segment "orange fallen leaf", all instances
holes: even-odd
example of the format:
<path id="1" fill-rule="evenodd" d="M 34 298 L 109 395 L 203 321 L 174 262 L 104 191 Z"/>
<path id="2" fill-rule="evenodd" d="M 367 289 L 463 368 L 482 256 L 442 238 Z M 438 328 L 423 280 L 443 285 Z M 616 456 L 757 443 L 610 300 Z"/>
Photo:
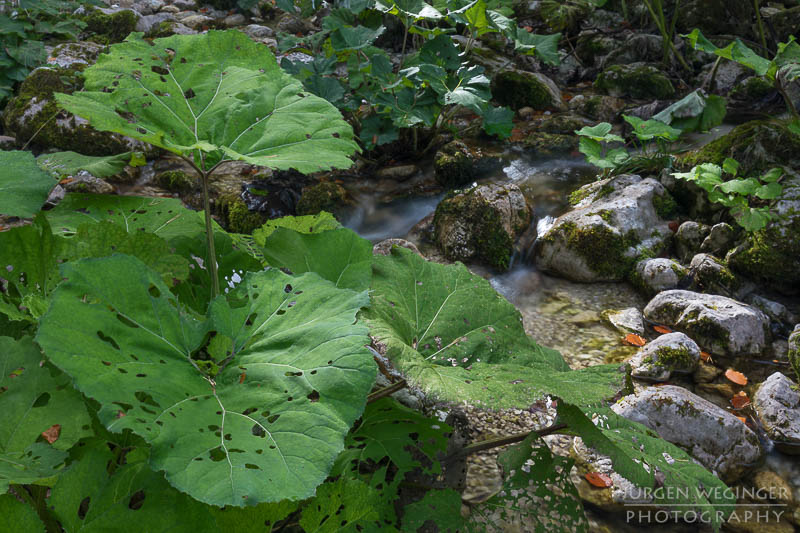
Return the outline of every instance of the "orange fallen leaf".
<path id="1" fill-rule="evenodd" d="M 747 421 L 745 417 L 737 416 L 737 417 L 741 422 L 746 424 L 746 420 Z"/>
<path id="2" fill-rule="evenodd" d="M 239 384 L 241 384 L 245 381 L 246 375 L 246 374 L 244 371 L 241 375 L 240 373 Z"/>
<path id="3" fill-rule="evenodd" d="M 658 326 L 653 326 L 653 329 L 657 332 L 663 334 L 667 334 L 672 332 L 673 331 L 669 327 L 657 325 Z"/>
<path id="4" fill-rule="evenodd" d="M 51 444 L 57 441 L 60 435 L 61 428 L 61 424 L 55 424 L 46 430 L 42 432 L 42 435 L 47 442 Z"/>
<path id="5" fill-rule="evenodd" d="M 735 409 L 740 409 L 750 404 L 750 399 L 744 391 L 740 391 L 731 398 L 731 403 Z"/>
<path id="6" fill-rule="evenodd" d="M 646 345 L 646 340 L 642 337 L 638 335 L 633 333 L 629 333 L 623 340 L 624 343 L 627 344 L 640 347 Z"/>
<path id="7" fill-rule="evenodd" d="M 70 178 L 65 178 L 59 181 L 60 186 L 61 185 L 65 185 L 70 183 L 74 181 L 74 178 Z"/>
<path id="8" fill-rule="evenodd" d="M 705 362 L 712 362 L 711 356 L 708 352 L 702 351 L 700 353 L 700 358 Z"/>
<path id="9" fill-rule="evenodd" d="M 585 479 L 592 485 L 596 487 L 605 488 L 613 486 L 613 481 L 611 477 L 606 474 L 597 472 L 591 472 L 586 474 L 585 475 Z"/>
<path id="10" fill-rule="evenodd" d="M 728 369 L 725 373 L 725 377 L 732 382 L 738 385 L 744 386 L 747 385 L 748 380 L 746 376 L 739 372 L 732 369 Z"/>

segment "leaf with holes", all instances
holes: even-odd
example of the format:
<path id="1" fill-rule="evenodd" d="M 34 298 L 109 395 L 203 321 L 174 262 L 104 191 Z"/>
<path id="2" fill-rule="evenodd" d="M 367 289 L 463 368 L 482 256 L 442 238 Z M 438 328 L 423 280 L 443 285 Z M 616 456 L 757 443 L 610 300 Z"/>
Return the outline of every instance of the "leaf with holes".
<path id="1" fill-rule="evenodd" d="M 90 533 L 125 529 L 126 524 L 139 531 L 181 533 L 210 533 L 218 530 L 208 507 L 188 497 L 170 486 L 160 473 L 154 472 L 147 466 L 147 449 L 137 448 L 126 452 L 124 465 L 118 465 L 106 441 L 99 439 L 91 439 L 75 450 L 74 462 L 68 471 L 61 475 L 53 488 L 47 504 L 67 533 Z"/>
<path id="2" fill-rule="evenodd" d="M 553 455 L 545 442 L 533 431 L 520 443 L 510 447 L 498 455 L 498 463 L 502 466 L 505 478 L 502 489 L 488 500 L 473 507 L 474 520 L 469 530 L 478 533 L 499 533 L 510 530 L 541 533 L 569 531 L 580 532 L 587 531 L 588 527 L 580 497 L 570 477 L 573 461 L 569 458 Z"/>
<path id="3" fill-rule="evenodd" d="M 406 506 L 404 515 L 402 531 L 412 533 L 419 531 L 426 523 L 436 525 L 434 530 L 444 533 L 457 533 L 464 530 L 464 520 L 461 514 L 461 494 L 452 489 L 429 490 L 421 500 Z M 422 529 L 427 531 L 432 529 Z"/>
<path id="4" fill-rule="evenodd" d="M 299 523 L 303 530 L 309 533 L 346 533 L 361 532 L 376 533 L 396 531 L 395 529 L 380 522 L 380 516 L 378 510 L 389 503 L 381 499 L 379 492 L 360 481 L 351 479 L 341 479 L 332 483 L 327 483 L 319 487 L 316 497 L 305 507 Z"/>
<path id="5" fill-rule="evenodd" d="M 416 411 L 403 406 L 391 398 L 383 398 L 367 405 L 359 423 L 348 435 L 345 444 L 345 449 L 338 458 L 331 472 L 332 476 L 342 476 L 362 480 L 381 493 L 383 502 L 396 501 L 399 487 L 410 473 L 417 480 L 434 480 L 441 474 L 442 468 L 437 456 L 446 450 L 448 425 L 427 417 Z M 396 518 L 394 508 L 390 506 L 382 509 L 386 519 L 393 522 Z"/>
<path id="6" fill-rule="evenodd" d="M 282 71 L 268 47 L 257 43 L 239 31 L 231 30 L 192 35 L 179 35 L 147 41 L 134 32 L 124 42 L 110 46 L 109 53 L 99 56 L 97 63 L 84 71 L 85 90 L 71 95 L 56 94 L 58 103 L 73 114 L 86 118 L 96 129 L 119 133 L 149 143 L 185 157 L 194 157 L 195 164 L 207 170 L 220 162 L 236 160 L 277 169 L 293 168 L 305 173 L 351 166 L 350 154 L 357 150 L 352 130 L 332 104 L 303 90 L 301 83 Z"/>
<path id="7" fill-rule="evenodd" d="M 253 236 L 255 243 L 259 246 L 264 246 L 267 238 L 278 228 L 286 228 L 300 233 L 309 234 L 313 234 L 340 228 L 341 225 L 332 214 L 325 211 L 322 211 L 315 215 L 291 216 L 270 220 L 253 232 Z"/>
<path id="8" fill-rule="evenodd" d="M 61 266 L 65 280 L 53 294 L 51 308 L 41 321 L 37 341 L 51 360 L 73 378 L 76 388 L 102 405 L 97 417 L 114 433 L 130 429 L 152 445 L 150 464 L 154 470 L 164 470 L 171 484 L 201 501 L 217 505 L 254 505 L 260 502 L 308 498 L 327 475 L 353 422 L 360 416 L 376 371 L 364 326 L 354 324 L 356 312 L 368 303 L 368 294 L 339 289 L 312 273 L 291 277 L 275 269 L 247 275 L 237 289 L 212 301 L 205 318 L 184 308 L 162 282 L 160 275 L 133 257 L 120 254 L 108 258 L 83 260 Z M 210 353 L 227 352 L 229 356 L 209 361 Z M 210 345 L 208 341 L 213 334 L 220 338 Z"/>
<path id="9" fill-rule="evenodd" d="M 69 151 L 42 155 L 37 160 L 38 165 L 49 172 L 60 175 L 72 175 L 82 170 L 86 171 L 98 178 L 105 178 L 119 173 L 127 166 L 140 166 L 145 164 L 145 160 L 142 154 L 138 152 L 130 152 L 109 156 L 88 156 Z"/>
<path id="10" fill-rule="evenodd" d="M 608 408 L 593 408 L 583 411 L 576 406 L 558 403 L 558 418 L 580 437 L 586 445 L 611 458 L 614 471 L 638 487 L 649 489 L 658 487 L 664 489 L 642 493 L 652 497 L 654 506 L 667 506 L 671 512 L 686 513 L 688 517 L 695 513 L 705 512 L 715 530 L 719 530 L 720 524 L 732 511 L 735 498 L 732 493 L 719 478 L 701 466 L 686 452 L 658 436 L 655 432 L 640 424 L 618 415 Z"/>
<path id="11" fill-rule="evenodd" d="M 53 177 L 39 167 L 33 155 L 27 151 L 0 151 L 0 168 L 4 169 L 0 174 L 0 215 L 23 217 L 31 217 L 36 214 L 47 199 L 50 192 L 57 182 Z"/>
<path id="12" fill-rule="evenodd" d="M 614 396 L 622 386 L 624 375 L 616 366 L 606 364 L 572 372 L 558 352 L 538 345 L 525 333 L 520 313 L 485 280 L 472 274 L 462 265 L 441 265 L 428 262 L 409 250 L 395 247 L 390 256 L 374 257 L 372 307 L 363 313 L 373 338 L 387 347 L 386 355 L 413 385 L 442 400 L 475 402 L 491 407 L 527 407 L 538 397 L 549 394 L 577 403 L 590 403 Z"/>
<path id="13" fill-rule="evenodd" d="M 356 290 L 365 290 L 369 288 L 371 276 L 372 244 L 349 229 L 343 228 L 315 234 L 305 234 L 279 227 L 266 240 L 261 250 L 268 264 L 277 267 L 285 267 L 295 274 L 311 271 L 332 282 L 338 287 Z"/>

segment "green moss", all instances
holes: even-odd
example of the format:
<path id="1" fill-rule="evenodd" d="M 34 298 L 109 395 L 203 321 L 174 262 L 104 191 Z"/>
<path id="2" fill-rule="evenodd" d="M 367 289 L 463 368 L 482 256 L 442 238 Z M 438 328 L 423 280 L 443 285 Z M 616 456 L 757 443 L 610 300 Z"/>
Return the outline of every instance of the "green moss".
<path id="1" fill-rule="evenodd" d="M 632 357 L 638 350 L 636 347 L 626 346 L 619 346 L 607 352 L 604 358 L 604 363 L 611 364 L 620 363 Z"/>
<path id="2" fill-rule="evenodd" d="M 611 184 L 604 184 L 599 190 L 589 185 L 580 188 L 569 194 L 569 201 L 570 205 L 576 205 L 589 196 L 594 194 L 593 200 L 597 200 L 606 196 L 615 190 Z"/>
<path id="3" fill-rule="evenodd" d="M 730 98 L 738 99 L 748 101 L 758 100 L 763 98 L 776 90 L 772 83 L 761 77 L 757 76 L 753 76 L 736 85 L 729 93 Z"/>
<path id="4" fill-rule="evenodd" d="M 665 191 L 663 195 L 653 195 L 652 204 L 659 217 L 663 219 L 670 219 L 677 213 L 677 203 L 670 193 Z"/>
<path id="5" fill-rule="evenodd" d="M 796 292 L 797 288 L 800 284 L 800 269 L 798 269 L 798 257 L 800 257 L 800 217 L 795 217 L 796 221 L 790 228 L 786 229 L 786 235 L 780 234 L 778 230 L 770 227 L 748 236 L 749 247 L 739 252 L 729 255 L 729 265 L 735 270 L 744 274 L 752 279 L 769 285 L 777 289 L 787 290 Z"/>
<path id="6" fill-rule="evenodd" d="M 149 31 L 146 36 L 149 38 L 159 38 L 168 37 L 175 34 L 174 29 L 176 22 L 167 20 L 168 21 L 163 21 Z"/>
<path id="7" fill-rule="evenodd" d="M 195 184 L 195 180 L 182 171 L 167 171 L 160 174 L 156 177 L 156 181 L 159 186 L 171 192 L 185 192 L 191 190 Z"/>
<path id="8" fill-rule="evenodd" d="M 549 133 L 538 131 L 530 134 L 523 142 L 526 148 L 538 155 L 551 155 L 567 153 L 578 149 L 578 136 L 555 133 Z"/>
<path id="9" fill-rule="evenodd" d="M 534 74 L 518 71 L 509 70 L 498 73 L 492 80 L 491 89 L 493 98 L 502 105 L 506 105 L 515 110 L 525 107 L 530 107 L 534 109 L 547 109 L 552 107 L 551 95 L 547 87 Z"/>
<path id="10" fill-rule="evenodd" d="M 596 88 L 613 95 L 624 95 L 636 98 L 668 98 L 675 93 L 674 87 L 668 78 L 656 68 L 648 65 L 613 65 L 602 72 L 597 78 L 594 84 Z"/>
<path id="11" fill-rule="evenodd" d="M 613 211 L 606 209 L 595 212 L 589 214 L 591 217 L 596 215 L 606 222 L 610 224 L 613 219 Z"/>
<path id="12" fill-rule="evenodd" d="M 237 198 L 227 203 L 225 207 L 225 215 L 226 229 L 232 233 L 250 234 L 256 229 L 262 226 L 266 220 L 265 215 L 259 213 L 251 212 L 241 199 Z"/>
<path id="13" fill-rule="evenodd" d="M 680 165 L 686 169 L 704 163 L 711 163 L 722 165 L 723 160 L 728 157 L 735 159 L 740 163 L 739 174 L 743 176 L 763 172 L 776 165 L 788 165 L 797 159 L 800 152 L 800 137 L 788 130 L 785 123 L 778 121 L 751 121 L 736 127 L 727 134 L 714 140 L 698 150 L 690 152 L 679 159 Z"/>
<path id="14" fill-rule="evenodd" d="M 713 353 L 727 353 L 729 345 L 729 333 L 726 329 L 707 317 L 701 315 L 700 310 L 694 310 L 686 313 L 685 320 L 687 332 L 693 337 L 695 337 L 699 344 L 703 345 Z"/>
<path id="15" fill-rule="evenodd" d="M 468 183 L 477 178 L 475 162 L 469 151 L 469 148 L 462 142 L 456 141 L 447 144 L 437 151 L 434 162 L 434 167 L 435 177 L 438 183 L 447 188 L 457 187 Z"/>
<path id="16" fill-rule="evenodd" d="M 674 348 L 667 346 L 661 346 L 656 350 L 657 356 L 657 365 L 663 367 L 671 369 L 683 369 L 690 368 L 696 363 L 690 351 L 687 347 L 681 346 Z"/>
<path id="17" fill-rule="evenodd" d="M 591 270 L 606 277 L 613 279 L 624 279 L 635 265 L 636 258 L 626 256 L 626 252 L 632 247 L 636 246 L 639 241 L 634 232 L 621 236 L 604 225 L 596 225 L 580 229 L 573 223 L 567 222 L 558 227 L 570 248 L 579 252 Z"/>
<path id="18" fill-rule="evenodd" d="M 321 182 L 316 185 L 303 189 L 301 197 L 297 204 L 296 209 L 298 215 L 313 215 L 317 214 L 321 211 L 326 211 L 334 213 L 344 204 L 347 202 L 347 192 L 339 185 L 332 182 Z"/>
<path id="19" fill-rule="evenodd" d="M 138 20 L 138 15 L 131 10 L 122 10 L 108 15 L 96 9 L 83 18 L 87 25 L 86 30 L 94 34 L 90 40 L 103 44 L 110 44 L 122 42 L 130 33 L 134 31 Z"/>

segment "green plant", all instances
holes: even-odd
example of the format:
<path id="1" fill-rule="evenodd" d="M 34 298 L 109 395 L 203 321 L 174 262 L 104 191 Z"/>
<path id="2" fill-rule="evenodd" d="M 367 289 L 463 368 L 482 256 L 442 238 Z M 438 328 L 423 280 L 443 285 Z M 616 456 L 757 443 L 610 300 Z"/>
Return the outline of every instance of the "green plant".
<path id="1" fill-rule="evenodd" d="M 680 11 L 680 0 L 675 0 L 674 11 L 671 20 L 667 20 L 662 0 L 643 0 L 652 20 L 660 32 L 662 39 L 663 56 L 662 61 L 667 64 L 670 53 L 674 56 L 683 69 L 690 73 L 693 72 L 692 68 L 688 65 L 683 57 L 676 49 L 673 40 L 675 32 L 675 27 Z"/>
<path id="2" fill-rule="evenodd" d="M 794 120 L 800 120 L 800 116 L 791 98 L 785 91 L 789 84 L 800 78 L 800 47 L 792 35 L 787 42 L 778 44 L 776 53 L 771 60 L 765 58 L 757 54 L 738 38 L 723 48 L 718 47 L 704 36 L 699 29 L 695 28 L 691 33 L 681 36 L 687 39 L 692 48 L 717 55 L 721 58 L 729 59 L 755 71 L 757 75 L 762 76 L 769 80 L 782 95 L 787 108 Z"/>
<path id="3" fill-rule="evenodd" d="M 174 36 L 149 42 L 142 39 L 141 34 L 131 34 L 125 42 L 111 47 L 109 54 L 101 55 L 96 64 L 86 70 L 84 91 L 71 95 L 57 94 L 57 100 L 68 111 L 88 119 L 91 125 L 100 130 L 120 133 L 176 153 L 193 167 L 202 183 L 208 247 L 208 260 L 213 295 L 220 294 L 208 192 L 209 177 L 221 166 L 235 160 L 277 169 L 293 168 L 305 173 L 352 165 L 348 156 L 357 149 L 349 126 L 328 102 L 303 92 L 299 83 L 281 70 L 268 48 L 255 43 L 245 35 L 235 31 L 213 32 L 196 36 Z"/>
<path id="4" fill-rule="evenodd" d="M 777 216 L 770 211 L 769 205 L 751 206 L 752 203 L 762 203 L 779 198 L 782 192 L 782 187 L 779 182 L 785 172 L 780 168 L 772 168 L 761 176 L 744 178 L 737 176 L 739 164 L 735 159 L 726 158 L 721 166 L 710 163 L 701 164 L 692 168 L 689 172 L 671 174 L 677 178 L 693 182 L 706 191 L 711 202 L 720 204 L 730 209 L 731 214 L 740 226 L 749 232 L 756 232 L 763 228 Z M 729 179 L 722 179 L 725 174 L 729 175 Z"/>
<path id="5" fill-rule="evenodd" d="M 84 22 L 71 14 L 82 4 L 95 5 L 99 3 L 89 0 L 16 0 L 4 3 L 0 12 L 0 105 L 12 95 L 16 84 L 24 80 L 30 70 L 44 63 L 46 56 L 43 40 L 75 39 L 85 26 Z"/>

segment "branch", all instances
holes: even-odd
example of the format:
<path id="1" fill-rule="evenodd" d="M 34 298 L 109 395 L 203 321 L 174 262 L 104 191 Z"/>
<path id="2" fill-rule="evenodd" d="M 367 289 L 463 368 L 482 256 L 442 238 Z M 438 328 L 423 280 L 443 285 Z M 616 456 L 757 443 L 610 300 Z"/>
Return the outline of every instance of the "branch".
<path id="1" fill-rule="evenodd" d="M 379 399 L 390 395 L 406 387 L 408 383 L 403 379 L 396 383 L 368 395 L 367 399 L 367 403 L 371 403 Z"/>
<path id="2" fill-rule="evenodd" d="M 445 463 L 460 457 L 506 445 L 521 442 L 532 433 L 534 433 L 541 437 L 560 432 L 568 427 L 566 423 L 552 425 L 542 429 L 529 432 L 525 432 L 512 435 L 494 438 L 473 443 L 447 456 L 443 461 Z"/>

